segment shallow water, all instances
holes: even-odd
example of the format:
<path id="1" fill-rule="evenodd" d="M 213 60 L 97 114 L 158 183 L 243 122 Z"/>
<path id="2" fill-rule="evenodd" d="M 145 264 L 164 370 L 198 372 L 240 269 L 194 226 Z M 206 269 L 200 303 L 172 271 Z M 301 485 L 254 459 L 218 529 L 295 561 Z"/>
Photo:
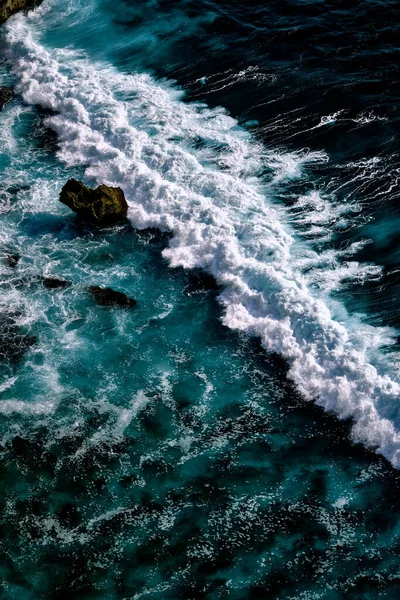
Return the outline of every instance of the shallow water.
<path id="1" fill-rule="evenodd" d="M 0 325 L 1 372 L 2 597 L 9 598 L 398 598 L 399 515 L 397 466 L 399 461 L 396 207 L 398 172 L 396 94 L 392 79 L 397 5 L 372 3 L 350 9 L 321 3 L 240 4 L 72 1 L 61 6 L 49 0 L 29 16 L 16 15 L 2 29 L 2 83 L 15 85 L 15 96 L 1 111 L 1 318 Z M 119 185 L 126 191 L 132 225 L 101 230 L 79 223 L 57 197 L 68 177 Z M 89 285 L 110 285 L 137 299 L 133 312 L 96 306 L 88 291 Z M 42 283 L 46 276 L 66 278 L 70 286 L 49 291 Z"/>

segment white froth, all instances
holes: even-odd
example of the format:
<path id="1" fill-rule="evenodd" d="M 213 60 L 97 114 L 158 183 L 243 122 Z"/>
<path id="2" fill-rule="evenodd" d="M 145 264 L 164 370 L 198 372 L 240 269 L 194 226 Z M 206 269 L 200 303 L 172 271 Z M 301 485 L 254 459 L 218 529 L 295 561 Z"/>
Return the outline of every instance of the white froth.
<path id="1" fill-rule="evenodd" d="M 145 74 L 122 74 L 104 64 L 94 64 L 71 49 L 46 49 L 37 39 L 39 11 L 34 16 L 13 18 L 6 26 L 9 57 L 18 81 L 17 89 L 26 103 L 39 105 L 57 112 L 46 121 L 57 133 L 60 143 L 59 158 L 69 166 L 85 166 L 87 182 L 121 185 L 129 202 L 129 214 L 135 228 L 157 227 L 175 234 L 164 254 L 172 267 L 201 268 L 212 274 L 225 288 L 220 298 L 226 309 L 224 323 L 230 327 L 260 337 L 265 350 L 282 354 L 290 363 L 289 374 L 305 397 L 345 418 L 354 418 L 354 439 L 376 448 L 396 466 L 400 466 L 400 440 L 397 410 L 400 383 L 376 366 L 377 349 L 387 337 L 387 330 L 365 326 L 342 309 L 342 319 L 335 321 L 326 293 L 348 274 L 376 275 L 376 268 L 350 264 L 330 273 L 331 284 L 325 292 L 311 293 L 313 278 L 303 275 L 305 260 L 312 269 L 320 257 L 305 247 L 302 256 L 298 254 L 300 247 L 283 223 L 282 211 L 272 200 L 275 188 L 281 181 L 297 177 L 306 162 L 327 159 L 324 154 L 269 154 L 222 109 L 212 110 L 203 105 L 185 104 L 177 90 L 161 85 Z M 329 203 L 316 193 L 298 200 L 298 209 L 311 204 L 312 212 L 306 217 L 299 211 L 298 218 L 308 220 L 307 224 L 319 229 L 333 218 Z M 267 183 L 261 183 L 257 176 L 266 166 L 272 175 Z"/>

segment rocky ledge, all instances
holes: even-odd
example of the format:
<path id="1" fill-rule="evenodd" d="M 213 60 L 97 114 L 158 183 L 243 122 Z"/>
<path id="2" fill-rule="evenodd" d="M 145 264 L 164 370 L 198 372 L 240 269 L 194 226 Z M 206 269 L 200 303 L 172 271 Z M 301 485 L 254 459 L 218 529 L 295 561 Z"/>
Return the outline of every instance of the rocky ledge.
<path id="1" fill-rule="evenodd" d="M 71 178 L 62 189 L 60 196 L 60 201 L 65 204 L 83 219 L 99 225 L 109 225 L 126 219 L 128 207 L 124 194 L 121 188 L 117 187 L 110 187 L 103 184 L 94 189 L 88 188 L 81 182 Z"/>
<path id="2" fill-rule="evenodd" d="M 0 0 L 0 24 L 5 22 L 10 16 L 19 11 L 24 10 L 32 9 L 39 5 L 43 0 Z"/>

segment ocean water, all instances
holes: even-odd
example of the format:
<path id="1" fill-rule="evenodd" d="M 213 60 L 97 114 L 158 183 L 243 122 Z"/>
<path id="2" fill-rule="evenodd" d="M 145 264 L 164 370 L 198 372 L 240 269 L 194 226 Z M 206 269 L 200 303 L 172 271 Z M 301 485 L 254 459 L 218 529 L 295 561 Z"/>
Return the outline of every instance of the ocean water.
<path id="1" fill-rule="evenodd" d="M 353 4 L 323 1 L 245 2 L 126 0 L 47 0 L 35 11 L 14 16 L 0 29 L 0 85 L 13 87 L 13 97 L 0 113 L 0 286 L 0 516 L 0 597 L 7 599 L 259 599 L 323 600 L 393 598 L 400 597 L 400 429 L 398 200 L 399 192 L 398 42 L 400 10 L 394 1 L 367 1 Z M 129 206 L 129 224 L 100 230 L 80 222 L 57 198 L 69 177 L 123 187 Z M 134 311 L 97 306 L 87 292 L 90 285 L 113 286 L 138 300 Z M 47 289 L 43 277 L 60 277 L 70 282 L 66 288 Z"/>

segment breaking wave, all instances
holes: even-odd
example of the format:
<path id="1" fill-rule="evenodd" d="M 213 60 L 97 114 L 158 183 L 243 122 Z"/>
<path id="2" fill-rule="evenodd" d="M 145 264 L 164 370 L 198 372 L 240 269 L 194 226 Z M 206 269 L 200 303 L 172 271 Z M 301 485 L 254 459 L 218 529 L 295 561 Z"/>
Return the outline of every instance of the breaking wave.
<path id="1" fill-rule="evenodd" d="M 292 218 L 301 219 L 313 234 L 328 235 L 331 210 L 346 219 L 346 208 L 333 206 L 319 192 L 297 199 L 297 218 L 287 213 L 276 199 L 280 186 L 298 177 L 309 163 L 328 160 L 324 153 L 301 151 L 289 154 L 268 151 L 221 108 L 211 109 L 204 105 L 184 103 L 183 92 L 144 73 L 123 74 L 107 64 L 91 62 L 82 52 L 69 48 L 48 49 L 41 43 L 38 30 L 45 30 L 47 16 L 52 14 L 52 2 L 27 17 L 15 16 L 5 27 L 8 53 L 17 81 L 16 90 L 27 104 L 35 104 L 52 111 L 45 123 L 57 133 L 59 144 L 58 157 L 69 167 L 83 167 L 87 182 L 122 186 L 129 203 L 129 216 L 135 228 L 156 227 L 174 234 L 164 254 L 171 267 L 201 268 L 214 276 L 223 289 L 219 299 L 225 308 L 224 323 L 231 328 L 259 337 L 265 350 L 283 355 L 289 363 L 289 375 L 305 398 L 344 418 L 353 418 L 353 439 L 375 448 L 396 466 L 400 465 L 400 427 L 397 406 L 400 388 L 394 368 L 386 360 L 381 348 L 393 342 L 392 330 L 366 325 L 358 315 L 351 315 L 328 295 L 346 277 L 364 278 L 380 276 L 378 267 L 349 262 L 343 267 L 334 251 L 318 254 L 307 241 L 296 236 L 290 225 Z M 61 9 L 57 5 L 58 19 L 62 19 Z"/>

